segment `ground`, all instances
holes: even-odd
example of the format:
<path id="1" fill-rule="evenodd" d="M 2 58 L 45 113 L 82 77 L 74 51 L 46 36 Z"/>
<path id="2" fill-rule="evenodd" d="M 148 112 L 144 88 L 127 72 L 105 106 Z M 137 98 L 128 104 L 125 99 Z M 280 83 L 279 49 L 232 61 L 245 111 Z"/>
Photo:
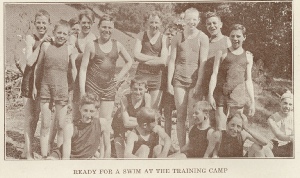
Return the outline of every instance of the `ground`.
<path id="1" fill-rule="evenodd" d="M 30 33 L 33 27 L 31 21 L 33 20 L 34 14 L 37 10 L 42 8 L 47 10 L 51 15 L 51 21 L 53 22 L 57 21 L 61 18 L 65 19 L 69 19 L 77 14 L 79 12 L 72 7 L 65 5 L 47 5 L 49 4 L 35 5 L 31 4 L 21 5 L 13 4 L 15 5 L 6 5 L 6 29 L 5 57 L 6 77 L 10 78 L 6 81 L 6 97 L 5 104 L 6 106 L 5 121 L 6 160 L 19 159 L 23 150 L 24 144 L 24 138 L 23 134 L 24 130 L 24 115 L 22 98 L 19 97 L 19 85 L 15 84 L 22 78 L 13 79 L 10 77 L 11 73 L 9 72 L 19 73 L 14 65 L 14 55 L 15 53 L 19 54 L 24 63 L 24 55 L 22 51 L 25 46 L 24 39 L 26 34 Z M 255 116 L 249 119 L 249 121 L 251 128 L 260 132 L 269 139 L 272 135 L 267 125 L 267 118 L 273 113 L 279 109 L 279 97 L 284 91 L 286 88 L 292 90 L 292 81 L 289 80 L 275 79 L 268 82 L 269 83 L 257 81 L 258 77 L 256 76 L 254 85 L 256 105 L 256 112 Z M 122 43 L 132 56 L 134 43 L 134 36 L 137 34 L 125 33 L 117 29 L 114 32 L 113 37 Z M 116 97 L 116 106 L 123 92 L 128 89 L 130 81 L 135 73 L 136 62 L 130 72 L 129 77 L 121 87 Z M 38 126 L 33 143 L 34 156 L 38 159 L 41 158 L 39 146 L 39 130 L 40 120 Z M 175 147 L 178 147 L 178 143 L 176 137 L 176 132 L 175 125 L 172 126 L 172 142 Z M 120 58 L 117 63 L 119 67 L 125 62 Z M 96 35 L 98 33 L 95 24 L 92 30 Z M 7 87 L 12 82 L 14 87 Z M 67 117 L 70 119 L 71 108 Z M 244 145 L 249 147 L 249 142 Z M 247 114 L 247 107 L 245 111 Z M 95 23 L 97 24 L 97 19 Z"/>

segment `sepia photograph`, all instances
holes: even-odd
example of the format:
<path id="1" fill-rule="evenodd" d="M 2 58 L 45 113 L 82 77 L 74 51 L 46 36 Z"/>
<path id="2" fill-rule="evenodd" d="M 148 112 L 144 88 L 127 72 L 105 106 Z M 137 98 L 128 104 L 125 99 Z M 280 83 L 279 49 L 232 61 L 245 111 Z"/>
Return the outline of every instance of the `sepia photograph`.
<path id="1" fill-rule="evenodd" d="M 3 2 L 3 83 L 4 87 L 3 160 L 1 164 L 36 165 L 44 164 L 58 167 L 61 171 L 67 163 L 66 172 L 61 173 L 48 169 L 44 170 L 59 177 L 63 175 L 102 176 L 118 177 L 123 176 L 161 177 L 178 176 L 236 177 L 238 162 L 245 162 L 245 167 L 253 166 L 258 170 L 265 170 L 256 164 L 295 163 L 297 154 L 295 148 L 294 92 L 295 88 L 295 38 L 294 1 L 194 1 L 184 2 L 178 1 L 138 2 L 121 1 L 115 2 L 16 2 Z M 250 175 L 263 175 L 249 170 Z M 25 175 L 36 177 L 38 173 Z M 288 177 L 298 177 L 294 174 Z"/>

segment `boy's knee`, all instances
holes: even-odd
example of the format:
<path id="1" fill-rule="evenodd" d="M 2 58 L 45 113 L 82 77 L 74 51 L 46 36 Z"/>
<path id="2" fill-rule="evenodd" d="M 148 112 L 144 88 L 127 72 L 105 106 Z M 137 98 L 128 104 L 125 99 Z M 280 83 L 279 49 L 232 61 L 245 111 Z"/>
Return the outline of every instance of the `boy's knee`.
<path id="1" fill-rule="evenodd" d="M 252 150 L 257 152 L 258 151 L 262 151 L 262 149 L 263 147 L 257 144 L 253 143 L 251 147 L 249 148 Z"/>
<path id="2" fill-rule="evenodd" d="M 162 150 L 162 145 L 156 145 L 153 149 L 153 155 L 156 156 L 160 154 Z"/>

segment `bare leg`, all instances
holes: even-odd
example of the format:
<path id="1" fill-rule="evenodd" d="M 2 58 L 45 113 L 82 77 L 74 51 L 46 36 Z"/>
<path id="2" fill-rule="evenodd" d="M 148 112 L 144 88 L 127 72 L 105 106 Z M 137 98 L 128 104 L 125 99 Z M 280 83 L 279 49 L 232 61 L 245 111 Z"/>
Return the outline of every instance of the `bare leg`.
<path id="1" fill-rule="evenodd" d="M 193 92 L 189 92 L 188 95 L 187 110 L 187 118 L 189 123 L 188 124 L 190 130 L 191 128 L 194 124 L 195 122 L 193 118 L 193 108 L 194 104 L 198 101 L 193 97 Z"/>
<path id="2" fill-rule="evenodd" d="M 162 147 L 163 149 L 162 145 L 156 145 L 153 149 L 153 154 L 152 158 L 157 158 L 160 153 L 162 152 Z"/>
<path id="3" fill-rule="evenodd" d="M 186 89 L 178 87 L 174 87 L 174 91 L 175 103 L 177 111 L 177 122 L 176 126 L 177 132 L 177 136 L 180 148 L 182 148 L 186 143 L 186 133 L 185 124 L 187 116 L 187 109 L 188 93 Z"/>
<path id="4" fill-rule="evenodd" d="M 42 119 L 41 126 L 40 137 L 41 155 L 44 157 L 46 157 L 48 153 L 48 152 L 49 134 L 51 122 L 51 110 L 49 108 L 49 103 L 41 103 L 41 107 Z"/>
<path id="5" fill-rule="evenodd" d="M 140 158 L 148 158 L 150 151 L 149 147 L 145 145 L 141 145 L 141 147 L 136 151 L 135 155 Z"/>
<path id="6" fill-rule="evenodd" d="M 114 141 L 117 157 L 118 158 L 124 158 L 125 143 L 124 139 L 120 137 L 116 137 L 115 139 L 114 137 Z"/>
<path id="7" fill-rule="evenodd" d="M 176 154 L 169 155 L 168 158 L 172 158 L 181 159 L 186 159 L 187 158 L 185 154 L 183 153 L 174 153 Z"/>
<path id="8" fill-rule="evenodd" d="M 167 134 L 171 137 L 172 123 L 172 110 L 170 105 L 166 105 L 165 107 L 164 105 L 164 111 L 165 123 L 164 127 Z"/>
<path id="9" fill-rule="evenodd" d="M 153 109 L 158 110 L 159 108 L 160 103 L 161 101 L 162 91 L 160 90 L 152 90 L 151 92 L 150 90 L 151 101 L 151 105 Z"/>
<path id="10" fill-rule="evenodd" d="M 72 120 L 75 121 L 79 119 L 80 119 L 81 115 L 79 109 L 79 104 L 75 102 L 72 102 Z"/>
<path id="11" fill-rule="evenodd" d="M 224 115 L 223 107 L 217 107 L 216 112 L 216 125 L 217 129 L 222 130 L 226 130 L 226 124 L 227 118 L 225 114 Z"/>
<path id="12" fill-rule="evenodd" d="M 56 111 L 55 118 L 58 122 L 58 126 L 57 129 L 58 127 L 57 131 L 58 129 L 57 138 L 57 147 L 60 147 L 63 143 L 63 129 L 65 125 L 66 119 L 67 109 L 67 105 L 64 106 L 59 104 L 56 104 L 55 107 L 56 107 Z"/>
<path id="13" fill-rule="evenodd" d="M 107 120 L 108 124 L 110 127 L 110 131 L 112 134 L 111 122 L 112 124 L 112 113 L 114 105 L 114 101 L 101 101 L 99 110 L 99 114 L 100 118 L 105 118 Z M 103 139 L 101 139 L 100 142 L 100 155 L 103 155 L 104 157 L 104 146 Z"/>

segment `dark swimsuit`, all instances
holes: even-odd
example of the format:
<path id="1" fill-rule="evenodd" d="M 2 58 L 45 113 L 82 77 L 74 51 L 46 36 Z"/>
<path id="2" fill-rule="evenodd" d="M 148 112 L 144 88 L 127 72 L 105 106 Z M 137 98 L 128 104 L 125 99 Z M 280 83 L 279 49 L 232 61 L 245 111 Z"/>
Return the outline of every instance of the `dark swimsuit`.
<path id="1" fill-rule="evenodd" d="M 219 151 L 218 150 L 218 155 L 220 158 L 223 157 L 243 157 L 243 142 L 242 137 L 240 134 L 236 137 L 233 137 L 228 134 L 227 133 L 224 129 L 222 132 L 222 138 Z"/>
<path id="2" fill-rule="evenodd" d="M 147 81 L 148 91 L 155 90 L 159 90 L 161 87 L 161 82 L 162 70 L 163 66 L 152 66 L 148 65 L 143 62 L 139 62 L 136 72 L 136 76 L 137 76 Z M 162 34 L 159 36 L 155 44 L 152 45 L 149 38 L 148 37 L 147 32 L 144 32 L 143 38 L 141 42 L 142 42 L 142 46 L 141 53 L 151 56 L 155 56 L 158 57 L 161 55 L 162 41 Z"/>
<path id="3" fill-rule="evenodd" d="M 149 158 L 152 157 L 153 152 L 153 148 L 157 145 L 158 145 L 159 141 L 159 136 L 155 132 L 151 132 L 149 137 L 148 141 L 145 141 L 141 136 L 137 129 L 135 128 L 134 130 L 138 137 L 138 140 L 134 142 L 133 154 L 135 154 L 138 149 L 143 145 L 145 145 L 149 147 L 150 149 L 149 156 L 148 156 Z"/>
<path id="4" fill-rule="evenodd" d="M 37 63 L 37 61 L 31 66 L 26 65 L 23 76 L 21 87 L 21 95 L 24 97 L 28 98 L 32 98 L 33 85 L 34 81 L 34 73 L 35 67 Z M 35 41 L 35 42 L 32 48 L 32 52 L 33 51 L 37 50 L 35 49 L 43 42 L 34 34 L 32 35 Z M 41 89 L 40 88 L 40 82 L 37 82 L 37 90 Z"/>
<path id="5" fill-rule="evenodd" d="M 207 134 L 210 128 L 210 127 L 204 130 L 199 130 L 196 125 L 194 125 L 189 133 L 189 140 L 190 148 L 192 148 L 188 150 L 187 155 L 188 158 L 202 158 L 204 155 L 206 151 L 208 145 Z"/>
<path id="6" fill-rule="evenodd" d="M 86 77 L 86 92 L 92 92 L 98 95 L 100 100 L 103 101 L 114 101 L 117 89 L 116 80 L 115 81 L 116 62 L 119 57 L 119 55 L 117 45 L 117 41 L 113 39 L 112 40 L 112 48 L 110 52 L 106 53 L 101 50 L 99 46 L 98 40 L 94 40 L 95 50 L 95 56 L 90 61 L 87 72 Z"/>
<path id="7" fill-rule="evenodd" d="M 121 108 L 119 108 L 116 112 L 113 119 L 112 123 L 112 127 L 114 131 L 114 136 L 115 138 L 121 136 L 119 137 L 125 138 L 125 132 L 129 131 L 127 130 L 133 130 L 131 129 L 125 128 L 123 122 L 121 114 Z M 142 102 L 138 108 L 134 108 L 134 106 L 132 102 L 131 95 L 132 94 L 127 94 L 126 96 L 128 104 L 127 109 L 128 115 L 131 117 L 136 117 L 137 112 L 143 107 L 145 106 L 145 97 L 143 97 L 143 101 Z"/>

